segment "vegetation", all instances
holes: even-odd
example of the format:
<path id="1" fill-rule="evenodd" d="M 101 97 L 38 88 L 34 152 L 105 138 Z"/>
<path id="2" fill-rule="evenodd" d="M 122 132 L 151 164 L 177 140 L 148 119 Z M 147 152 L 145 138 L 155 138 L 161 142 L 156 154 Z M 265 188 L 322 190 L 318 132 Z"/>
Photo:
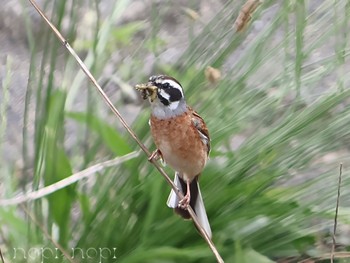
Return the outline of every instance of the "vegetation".
<path id="1" fill-rule="evenodd" d="M 340 251 L 347 252 L 350 246 L 349 215 L 349 175 L 347 164 L 349 159 L 350 123 L 348 58 L 350 51 L 348 40 L 350 5 L 347 1 L 322 1 L 315 4 L 311 1 L 284 1 L 266 0 L 253 15 L 251 24 L 241 33 L 235 32 L 233 24 L 244 1 L 228 1 L 211 21 L 190 20 L 183 8 L 169 1 L 152 5 L 148 19 L 119 23 L 131 1 L 121 0 L 116 2 L 102 16 L 96 4 L 78 6 L 77 1 L 46 1 L 43 8 L 81 57 L 120 111 L 128 116 L 135 132 L 150 149 L 154 148 L 150 139 L 148 123 L 149 109 L 146 103 L 141 108 L 131 106 L 139 101 L 132 85 L 145 81 L 149 74 L 163 73 L 176 77 L 184 86 L 188 101 L 205 119 L 211 132 L 212 144 L 211 158 L 201 178 L 201 187 L 213 232 L 213 240 L 225 262 L 293 262 L 308 258 L 319 259 L 330 252 L 340 162 L 344 165 L 338 221 L 341 239 Z M 0 239 L 6 262 L 186 262 L 214 262 L 214 257 L 191 223 L 181 220 L 165 204 L 170 188 L 143 154 L 118 165 L 107 168 L 48 196 L 16 206 L 0 206 Z M 23 136 L 22 167 L 17 167 L 15 163 L 2 163 L 1 181 L 7 192 L 0 195 L 3 199 L 50 185 L 94 164 L 139 150 L 134 140 L 126 133 L 72 58 L 44 23 L 39 37 L 28 15 L 26 23 L 31 61 L 26 95 L 23 130 L 17 132 Z M 158 35 L 169 12 L 175 12 L 188 36 L 188 45 L 176 60 L 165 59 L 164 53 L 179 36 Z M 223 77 L 217 84 L 209 83 L 204 74 L 207 65 L 220 69 Z M 7 75 L 1 87 L 5 104 L 14 71 L 8 57 Z M 1 106 L 0 140 L 3 140 L 8 116 L 4 102 Z M 30 119 L 29 104 L 35 104 L 35 118 Z M 61 248 L 69 255 L 67 259 L 55 248 Z M 154 63 L 148 62 L 149 55 L 154 57 Z M 350 259 L 336 259 L 341 263 Z"/>

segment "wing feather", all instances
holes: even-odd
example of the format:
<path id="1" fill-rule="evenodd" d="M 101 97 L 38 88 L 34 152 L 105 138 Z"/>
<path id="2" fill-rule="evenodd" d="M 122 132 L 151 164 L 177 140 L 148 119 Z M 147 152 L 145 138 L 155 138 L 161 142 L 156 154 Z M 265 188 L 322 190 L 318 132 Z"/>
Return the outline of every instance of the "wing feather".
<path id="1" fill-rule="evenodd" d="M 210 138 L 208 129 L 204 121 L 200 115 L 196 112 L 190 108 L 189 108 L 192 114 L 192 121 L 198 132 L 201 138 L 203 143 L 207 146 L 207 150 L 208 156 L 211 148 L 210 145 Z"/>

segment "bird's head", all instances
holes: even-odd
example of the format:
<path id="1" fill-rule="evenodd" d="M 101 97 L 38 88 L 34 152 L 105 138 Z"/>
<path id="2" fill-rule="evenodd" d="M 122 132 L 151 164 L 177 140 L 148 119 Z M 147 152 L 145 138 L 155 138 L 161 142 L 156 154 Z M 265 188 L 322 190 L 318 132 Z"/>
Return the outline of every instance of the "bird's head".
<path id="1" fill-rule="evenodd" d="M 176 115 L 183 112 L 186 107 L 183 89 L 180 83 L 174 78 L 169 76 L 163 75 L 156 75 L 150 77 L 148 83 L 144 84 L 136 85 L 136 89 L 142 92 L 143 98 L 146 99 L 148 98 L 152 106 L 152 109 L 156 111 L 164 111 L 168 115 L 172 112 Z"/>

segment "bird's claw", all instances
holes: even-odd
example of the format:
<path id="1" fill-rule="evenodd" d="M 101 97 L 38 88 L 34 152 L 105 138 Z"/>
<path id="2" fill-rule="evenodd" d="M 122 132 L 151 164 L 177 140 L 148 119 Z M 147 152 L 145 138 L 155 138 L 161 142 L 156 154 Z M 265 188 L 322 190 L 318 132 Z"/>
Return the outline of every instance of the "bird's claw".
<path id="1" fill-rule="evenodd" d="M 190 195 L 188 194 L 186 194 L 183 199 L 179 201 L 179 207 L 182 209 L 186 209 L 187 211 L 187 208 L 190 203 Z"/>
<path id="2" fill-rule="evenodd" d="M 152 152 L 152 153 L 148 159 L 149 162 L 156 161 L 157 161 L 162 158 L 161 151 L 160 153 L 159 149 L 156 149 L 156 150 Z"/>

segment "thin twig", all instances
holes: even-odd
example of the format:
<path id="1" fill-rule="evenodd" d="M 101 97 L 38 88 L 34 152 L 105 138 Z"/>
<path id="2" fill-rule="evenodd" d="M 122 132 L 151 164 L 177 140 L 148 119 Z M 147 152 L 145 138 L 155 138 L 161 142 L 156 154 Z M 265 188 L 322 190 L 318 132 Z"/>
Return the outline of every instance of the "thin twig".
<path id="1" fill-rule="evenodd" d="M 33 222 L 33 223 L 39 227 L 44 234 L 52 243 L 55 247 L 59 249 L 69 262 L 74 263 L 76 263 L 69 254 L 60 244 L 56 242 L 48 232 L 38 221 L 35 217 L 25 206 L 26 205 L 21 204 L 20 206 L 30 218 Z"/>
<path id="2" fill-rule="evenodd" d="M 141 149 L 145 152 L 148 157 L 150 157 L 151 153 L 146 147 L 139 139 L 112 103 L 83 62 L 66 40 L 40 9 L 34 0 L 29 0 L 29 1 L 53 31 L 65 47 L 68 50 L 78 63 L 83 71 L 97 89 L 100 94 L 106 103 L 112 111 L 117 117 L 127 131 L 131 136 L 137 143 Z M 219 263 L 223 263 L 224 262 L 216 248 L 214 244 L 206 232 L 200 224 L 192 208 L 188 206 L 188 211 L 198 229 L 205 240 L 214 254 L 216 258 Z M 151 162 L 165 179 L 175 192 L 181 200 L 184 196 L 175 185 L 171 179 L 159 165 L 156 161 L 152 159 Z"/>
<path id="3" fill-rule="evenodd" d="M 335 234 L 336 236 L 337 221 L 339 205 L 340 193 L 341 182 L 342 172 L 342 168 L 343 164 L 341 163 L 340 162 L 339 173 L 338 185 L 337 196 L 336 207 L 334 221 L 334 226 L 332 238 L 333 243 L 332 241 L 331 259 L 331 263 L 333 263 L 334 258 L 334 254 L 336 243 Z"/>
<path id="4" fill-rule="evenodd" d="M 57 182 L 33 192 L 23 194 L 10 199 L 6 199 L 0 200 L 0 206 L 16 205 L 22 203 L 35 200 L 51 194 L 70 185 L 74 183 L 90 176 L 104 169 L 109 167 L 118 165 L 133 158 L 137 157 L 140 153 L 135 151 L 130 153 L 123 156 L 120 156 L 112 160 L 110 160 L 100 163 L 94 165 L 84 170 L 78 172 Z"/>
<path id="5" fill-rule="evenodd" d="M 2 253 L 1 248 L 0 249 L 0 256 L 2 263 L 5 263 Z"/>

